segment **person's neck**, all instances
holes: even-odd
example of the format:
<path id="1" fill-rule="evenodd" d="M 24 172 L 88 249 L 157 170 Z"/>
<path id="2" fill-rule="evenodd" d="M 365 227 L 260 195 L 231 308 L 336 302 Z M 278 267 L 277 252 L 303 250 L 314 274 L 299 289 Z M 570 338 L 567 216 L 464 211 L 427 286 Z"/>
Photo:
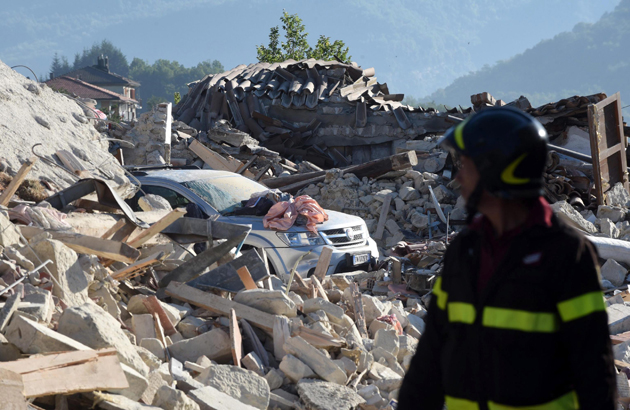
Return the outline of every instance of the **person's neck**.
<path id="1" fill-rule="evenodd" d="M 524 223 L 527 219 L 531 210 L 523 201 L 508 200 L 485 195 L 479 206 L 479 211 L 488 218 L 494 230 L 497 237 L 501 237 L 504 233 L 516 228 Z"/>

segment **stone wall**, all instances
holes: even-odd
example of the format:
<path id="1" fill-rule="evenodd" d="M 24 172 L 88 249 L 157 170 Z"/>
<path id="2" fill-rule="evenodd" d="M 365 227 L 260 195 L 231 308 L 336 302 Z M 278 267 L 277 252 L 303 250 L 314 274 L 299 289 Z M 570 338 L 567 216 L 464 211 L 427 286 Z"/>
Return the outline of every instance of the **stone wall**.
<path id="1" fill-rule="evenodd" d="M 131 149 L 127 148 L 123 149 L 124 160 L 126 165 L 154 165 L 170 163 L 171 159 L 171 125 L 172 121 L 171 112 L 171 103 L 163 103 L 157 105 L 152 111 L 142 114 L 133 128 L 126 133 L 121 139 L 134 143 L 136 148 Z"/>

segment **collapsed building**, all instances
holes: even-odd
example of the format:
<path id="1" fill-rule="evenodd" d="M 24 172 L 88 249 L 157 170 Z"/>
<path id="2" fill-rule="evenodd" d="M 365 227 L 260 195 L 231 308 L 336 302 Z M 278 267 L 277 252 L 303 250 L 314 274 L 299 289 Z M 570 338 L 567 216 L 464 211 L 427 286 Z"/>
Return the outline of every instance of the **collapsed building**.
<path id="1" fill-rule="evenodd" d="M 466 213 L 453 176 L 456 169 L 436 143 L 440 134 L 475 111 L 504 104 L 485 92 L 471 97 L 472 108 L 441 112 L 406 107 L 374 78 L 374 72 L 346 63 L 309 61 L 246 65 L 195 82 L 179 105 L 161 104 L 134 123 L 89 123 L 90 108 L 8 71 L 0 84 L 1 112 L 11 109 L 18 123 L 0 115 L 5 141 L 26 154 L 16 157 L 8 153 L 0 194 L 0 372 L 4 403 L 22 409 L 235 409 L 394 409 L 398 390 L 425 327 L 426 307 L 448 243 L 461 227 Z M 147 196 L 141 212 L 133 212 L 122 199 L 131 195 L 125 171 L 118 164 L 159 167 L 191 166 L 234 172 L 287 193 L 312 196 L 323 208 L 361 216 L 381 249 L 381 258 L 366 269 L 326 275 L 330 262 L 323 251 L 311 277 L 273 275 L 264 252 L 254 249 L 235 252 L 252 227 L 193 217 L 162 198 Z M 599 251 L 621 402 L 630 396 L 627 370 L 630 366 L 630 314 L 628 284 L 630 224 L 630 198 L 621 167 L 599 167 L 584 160 L 609 164 L 626 150 L 592 144 L 593 106 L 602 106 L 602 136 L 620 126 L 622 136 L 628 132 L 621 119 L 608 115 L 610 99 L 600 94 L 570 98 L 534 109 L 523 96 L 510 104 L 535 116 L 545 125 L 554 145 L 546 165 L 546 196 L 559 216 L 587 234 Z M 42 136 L 39 156 L 29 162 L 22 125 Z M 49 180 L 58 184 L 46 186 L 41 199 L 23 195 L 22 184 Z M 27 117 L 34 111 L 49 120 L 50 129 Z M 193 243 L 210 244 L 207 250 L 195 253 Z"/>

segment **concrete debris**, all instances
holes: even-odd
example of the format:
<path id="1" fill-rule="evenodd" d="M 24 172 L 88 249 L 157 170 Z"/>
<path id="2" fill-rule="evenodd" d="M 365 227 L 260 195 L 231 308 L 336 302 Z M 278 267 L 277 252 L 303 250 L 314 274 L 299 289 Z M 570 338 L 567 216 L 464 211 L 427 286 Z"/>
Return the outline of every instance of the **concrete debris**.
<path id="1" fill-rule="evenodd" d="M 402 106 L 402 95 L 389 93 L 385 84 L 376 83 L 373 70 L 336 62 L 310 60 L 243 66 L 190 83 L 189 92 L 175 108 L 164 102 L 130 123 L 96 120 L 71 99 L 27 80 L 0 64 L 0 96 L 6 109 L 0 115 L 0 125 L 8 129 L 0 153 L 0 360 L 13 366 L 24 355 L 53 353 L 92 354 L 93 349 L 112 348 L 113 370 L 125 375 L 127 388 L 81 393 L 98 408 L 111 409 L 388 409 L 394 408 L 400 386 L 425 329 L 426 308 L 450 240 L 465 227 L 466 207 L 453 176 L 457 167 L 437 142 L 444 131 L 473 112 L 505 103 L 484 92 L 472 97 L 473 108 L 439 112 Z M 540 118 L 558 149 L 552 147 L 546 166 L 544 195 L 560 219 L 589 235 L 605 261 L 601 269 L 611 336 L 618 361 L 630 362 L 630 316 L 628 280 L 630 229 L 630 195 L 621 183 L 606 188 L 604 201 L 590 194 L 595 181 L 591 165 L 565 155 L 568 149 L 591 155 L 585 107 L 606 97 L 599 93 L 533 108 L 524 96 L 509 104 Z M 307 269 L 290 276 L 295 260 L 272 260 L 269 248 L 249 241 L 250 226 L 205 219 L 204 210 L 155 191 L 122 201 L 106 189 L 111 184 L 124 199 L 133 193 L 119 164 L 135 165 L 195 166 L 235 173 L 266 184 L 265 198 L 274 203 L 282 196 L 307 194 L 328 210 L 359 216 L 355 225 L 282 239 L 303 244 L 289 249 Z M 32 167 L 25 185 L 42 184 L 36 201 L 6 185 L 22 166 Z M 33 406 L 65 408 L 73 398 L 58 393 L 47 399 L 34 398 Z M 63 165 L 28 160 L 32 146 L 24 147 L 24 140 L 43 144 L 36 153 L 59 159 Z M 327 251 L 303 255 L 305 249 L 325 243 Z M 222 277 L 220 287 L 206 279 L 216 273 Z M 252 207 L 235 208 L 257 214 L 258 200 Z M 370 244 L 371 254 L 352 250 Z M 108 181 L 100 186 L 91 177 Z M 87 196 L 92 185 L 98 195 Z M 299 216 L 294 226 L 301 229 Z"/>

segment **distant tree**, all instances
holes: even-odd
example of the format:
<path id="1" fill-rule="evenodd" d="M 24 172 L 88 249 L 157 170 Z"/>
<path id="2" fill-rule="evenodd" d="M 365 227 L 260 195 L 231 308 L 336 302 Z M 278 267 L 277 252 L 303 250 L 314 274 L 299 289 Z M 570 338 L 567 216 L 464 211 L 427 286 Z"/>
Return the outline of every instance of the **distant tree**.
<path id="1" fill-rule="evenodd" d="M 257 59 L 261 62 L 267 62 L 271 63 L 284 61 L 288 59 L 300 60 L 311 58 L 326 60 L 332 60 L 337 59 L 343 62 L 349 62 L 351 58 L 348 54 L 349 50 L 343 41 L 339 40 L 332 42 L 330 38 L 321 34 L 314 48 L 308 44 L 306 28 L 297 14 L 288 14 L 285 9 L 281 18 L 280 18 L 284 32 L 284 41 L 280 41 L 280 31 L 278 26 L 271 28 L 269 36 L 269 46 L 257 45 Z"/>
<path id="2" fill-rule="evenodd" d="M 181 100 L 181 94 L 179 92 L 175 92 L 174 95 L 174 104 L 177 105 Z"/>
<path id="3" fill-rule="evenodd" d="M 100 44 L 96 43 L 89 49 L 84 49 L 81 54 L 77 53 L 74 60 L 73 69 L 79 69 L 88 66 L 96 65 L 99 56 L 102 55 L 107 56 L 109 61 L 109 68 L 111 72 L 127 77 L 129 76 L 129 64 L 126 57 L 122 52 L 120 48 L 116 47 L 108 40 L 104 39 Z"/>
<path id="4" fill-rule="evenodd" d="M 153 110 L 153 108 L 157 105 L 168 101 L 164 98 L 159 96 L 152 96 L 147 100 L 146 105 L 148 110 Z"/>
<path id="5" fill-rule="evenodd" d="M 67 73 L 72 70 L 66 57 L 64 56 L 59 57 L 58 53 L 55 53 L 51 66 L 50 71 L 53 77 L 57 77 Z"/>

